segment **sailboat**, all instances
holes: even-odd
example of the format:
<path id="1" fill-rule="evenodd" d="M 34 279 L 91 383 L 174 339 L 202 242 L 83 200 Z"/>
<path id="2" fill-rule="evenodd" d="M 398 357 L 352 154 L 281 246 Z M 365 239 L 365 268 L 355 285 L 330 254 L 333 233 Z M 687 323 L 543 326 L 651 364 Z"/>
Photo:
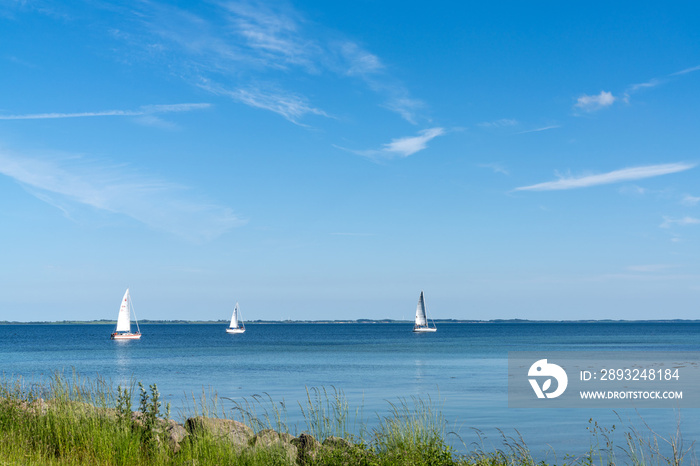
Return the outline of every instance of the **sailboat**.
<path id="1" fill-rule="evenodd" d="M 138 327 L 138 323 L 134 312 L 134 318 L 137 328 L 137 333 L 131 333 L 131 315 L 133 311 L 130 295 L 128 287 L 121 302 L 121 304 L 119 311 L 116 329 L 111 335 L 111 339 L 116 340 L 121 340 L 140 339 L 141 337 L 140 328 Z"/>
<path id="2" fill-rule="evenodd" d="M 436 332 L 436 328 L 434 322 L 431 328 L 428 323 L 425 302 L 424 293 L 425 292 L 421 291 L 417 306 L 416 312 L 415 321 L 413 332 Z"/>
<path id="3" fill-rule="evenodd" d="M 236 303 L 233 312 L 230 324 L 226 331 L 227 333 L 234 334 L 240 334 L 245 332 L 245 326 L 242 320 L 239 321 L 240 312 L 238 303 Z"/>

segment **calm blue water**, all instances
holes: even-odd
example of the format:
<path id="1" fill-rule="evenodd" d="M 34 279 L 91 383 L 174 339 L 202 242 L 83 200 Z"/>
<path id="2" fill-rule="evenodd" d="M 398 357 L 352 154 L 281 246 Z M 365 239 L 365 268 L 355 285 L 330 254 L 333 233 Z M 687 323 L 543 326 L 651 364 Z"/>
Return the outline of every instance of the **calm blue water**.
<path id="1" fill-rule="evenodd" d="M 700 351 L 700 324 L 596 323 L 589 324 L 491 323 L 487 324 L 441 324 L 436 334 L 412 334 L 410 324 L 249 324 L 244 335 L 227 335 L 223 325 L 142 325 L 142 341 L 111 341 L 112 325 L 24 325 L 0 326 L 0 368 L 6 377 L 20 375 L 32 383 L 48 379 L 56 370 L 75 371 L 86 377 L 100 376 L 122 385 L 132 379 L 148 384 L 156 383 L 165 399 L 172 404 L 175 417 L 192 405 L 192 394 L 199 400 L 203 390 L 237 400 L 264 393 L 288 405 L 288 423 L 304 426 L 296 403 L 305 399 L 305 387 L 342 388 L 353 407 L 363 406 L 364 416 L 374 423 L 375 413 L 387 415 L 390 401 L 417 396 L 440 400 L 442 411 L 467 444 L 477 440 L 473 428 L 483 431 L 489 444 L 499 445 L 499 428 L 510 436 L 521 434 L 532 451 L 543 454 L 552 447 L 557 453 L 587 451 L 591 437 L 586 429 L 590 417 L 605 426 L 626 424 L 645 430 L 640 417 L 660 434 L 674 434 L 679 416 L 685 444 L 700 440 L 700 410 L 647 409 L 642 411 L 593 409 L 512 409 L 507 406 L 507 351 L 623 351 Z"/>

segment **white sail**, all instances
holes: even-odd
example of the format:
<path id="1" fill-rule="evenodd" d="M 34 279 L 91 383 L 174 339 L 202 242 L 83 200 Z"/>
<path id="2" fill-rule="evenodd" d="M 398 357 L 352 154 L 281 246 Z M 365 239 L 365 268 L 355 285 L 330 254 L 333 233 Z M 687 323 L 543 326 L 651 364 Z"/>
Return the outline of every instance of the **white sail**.
<path id="1" fill-rule="evenodd" d="M 239 327 L 238 320 L 238 319 L 239 306 L 237 302 L 234 308 L 231 320 L 230 327 L 228 328 L 232 328 L 235 329 Z"/>
<path id="2" fill-rule="evenodd" d="M 129 333 L 131 332 L 130 321 L 130 302 L 129 289 L 127 289 L 123 298 L 121 304 L 119 311 L 116 332 L 124 332 Z"/>
<path id="3" fill-rule="evenodd" d="M 415 322 L 413 332 L 420 333 L 424 333 L 426 332 L 431 333 L 436 331 L 435 325 L 429 326 L 428 322 L 425 302 L 424 295 L 423 291 L 421 291 L 416 311 Z"/>
<path id="4" fill-rule="evenodd" d="M 421 291 L 417 306 L 415 320 L 415 327 L 423 327 L 427 326 L 427 321 L 425 305 L 424 296 L 423 291 Z"/>

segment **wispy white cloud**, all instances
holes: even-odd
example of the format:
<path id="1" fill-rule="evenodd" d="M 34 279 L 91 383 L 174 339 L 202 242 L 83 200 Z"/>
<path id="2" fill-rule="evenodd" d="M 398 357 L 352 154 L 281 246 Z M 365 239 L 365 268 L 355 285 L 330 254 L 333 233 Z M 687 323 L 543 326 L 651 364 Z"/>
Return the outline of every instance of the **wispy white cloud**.
<path id="1" fill-rule="evenodd" d="M 625 103 L 629 103 L 632 95 L 642 90 L 645 90 L 653 88 L 665 83 L 667 80 L 656 78 L 654 78 L 646 82 L 633 84 L 626 89 L 622 98 Z"/>
<path id="2" fill-rule="evenodd" d="M 376 236 L 372 233 L 360 233 L 340 232 L 334 232 L 330 234 L 336 236 L 348 236 L 361 237 L 365 237 Z"/>
<path id="3" fill-rule="evenodd" d="M 49 119 L 76 118 L 96 117 L 117 116 L 128 116 L 126 117 L 153 115 L 158 114 L 180 112 L 185 112 L 210 108 L 212 105 L 208 103 L 188 103 L 187 104 L 153 105 L 142 106 L 137 110 L 114 110 L 91 112 L 61 113 L 16 114 L 14 115 L 0 115 L 0 120 L 26 120 Z"/>
<path id="4" fill-rule="evenodd" d="M 514 119 L 504 118 L 498 120 L 487 122 L 483 122 L 476 125 L 483 128 L 499 128 L 516 126 L 520 123 Z"/>
<path id="5" fill-rule="evenodd" d="M 609 92 L 603 92 L 596 96 L 592 96 L 584 95 L 579 97 L 575 106 L 587 112 L 595 111 L 612 105 L 616 100 L 621 100 L 629 104 L 632 95 L 640 91 L 650 89 L 665 84 L 675 77 L 694 72 L 700 71 L 700 66 L 696 66 L 676 72 L 670 74 L 662 78 L 652 78 L 647 81 L 630 85 L 623 93 L 621 97 L 615 97 Z"/>
<path id="6" fill-rule="evenodd" d="M 229 94 L 236 99 L 250 106 L 268 110 L 278 114 L 290 121 L 299 124 L 299 119 L 307 114 L 312 114 L 329 117 L 327 113 L 322 110 L 315 108 L 309 104 L 305 98 L 300 96 L 288 93 L 269 93 L 253 88 L 248 89 L 239 89 Z"/>
<path id="7" fill-rule="evenodd" d="M 621 182 L 648 178 L 685 171 L 695 167 L 695 164 L 685 163 L 672 163 L 668 164 L 653 165 L 627 168 L 606 173 L 594 175 L 589 175 L 577 177 L 562 177 L 558 180 L 527 186 L 515 188 L 515 191 L 542 191 L 563 190 L 588 187 Z"/>
<path id="8" fill-rule="evenodd" d="M 298 124 L 300 115 L 288 118 L 289 112 L 279 112 L 279 106 L 261 102 L 262 98 L 250 98 L 247 94 L 261 82 L 275 83 L 277 100 L 288 100 L 303 101 L 308 113 L 319 114 L 311 98 L 300 90 L 290 88 L 296 80 L 289 77 L 300 76 L 307 80 L 321 76 L 352 77 L 362 82 L 383 99 L 380 105 L 414 124 L 418 119 L 418 111 L 425 106 L 390 74 L 380 58 L 355 41 L 344 37 L 340 32 L 327 29 L 309 20 L 287 2 L 225 1 L 208 5 L 214 10 L 216 19 L 209 19 L 170 5 L 153 2 L 142 2 L 132 8 L 139 9 L 138 16 L 143 19 L 136 23 L 139 27 L 113 34 L 118 40 L 128 42 L 131 56 L 135 47 L 143 51 L 145 44 L 149 47 L 147 55 L 155 54 L 168 61 L 168 68 L 178 68 L 178 74 L 198 86 L 203 82 L 217 82 L 226 89 L 245 89 L 244 94 L 234 92 L 227 94 L 241 103 L 277 113 Z M 130 9 L 126 14 L 134 15 Z M 351 80 L 344 80 L 352 86 Z"/>
<path id="9" fill-rule="evenodd" d="M 228 13 L 227 19 L 232 28 L 243 41 L 239 46 L 247 47 L 249 55 L 245 59 L 251 58 L 264 62 L 266 66 L 274 68 L 290 65 L 299 66 L 312 70 L 316 67 L 315 61 L 322 49 L 316 41 L 304 35 L 304 19 L 289 6 L 280 4 L 274 6 L 270 3 L 259 2 L 259 3 L 230 1 L 220 4 Z"/>
<path id="10" fill-rule="evenodd" d="M 627 91 L 628 94 L 636 92 L 643 89 L 647 89 L 651 88 L 656 87 L 664 82 L 662 79 L 654 78 L 646 82 L 634 84 L 629 87 Z"/>
<path id="11" fill-rule="evenodd" d="M 172 130 L 177 128 L 177 125 L 175 123 L 171 122 L 152 114 L 146 114 L 148 115 L 136 116 L 134 121 L 140 125 L 153 127 L 168 130 Z"/>
<path id="12" fill-rule="evenodd" d="M 383 106 L 389 110 L 396 113 L 402 117 L 403 119 L 412 124 L 417 124 L 417 116 L 420 110 L 426 106 L 423 101 L 409 97 L 406 91 L 401 86 L 397 86 L 388 92 L 391 96 Z"/>
<path id="13" fill-rule="evenodd" d="M 697 205 L 700 201 L 700 197 L 698 197 L 690 195 L 686 195 L 682 198 L 681 203 L 688 206 L 693 206 Z"/>
<path id="14" fill-rule="evenodd" d="M 619 188 L 619 192 L 624 195 L 634 196 L 636 197 L 643 196 L 649 192 L 648 188 L 644 188 L 636 185 L 626 185 Z"/>
<path id="15" fill-rule="evenodd" d="M 411 155 L 426 148 L 429 141 L 446 133 L 444 129 L 438 127 L 420 131 L 418 136 L 395 139 L 384 145 L 382 151 L 388 153 L 395 154 L 401 157 L 406 157 Z"/>
<path id="16" fill-rule="evenodd" d="M 345 69 L 346 74 L 352 76 L 363 76 L 372 75 L 384 71 L 384 66 L 379 58 L 375 55 L 363 49 L 356 43 L 349 41 L 344 41 L 337 45 L 340 52 L 343 57 L 346 64 Z"/>
<path id="17" fill-rule="evenodd" d="M 662 228 L 671 228 L 673 225 L 684 226 L 696 224 L 700 224 L 700 219 L 688 216 L 683 217 L 679 218 L 675 218 L 663 216 L 663 222 L 659 226 Z"/>
<path id="18" fill-rule="evenodd" d="M 688 194 L 682 194 L 671 188 L 657 189 L 651 189 L 633 184 L 626 183 L 619 187 L 618 192 L 624 195 L 638 198 L 647 197 L 652 197 L 659 200 L 676 202 L 684 206 L 693 207 L 700 203 L 700 197 L 693 196 Z"/>
<path id="19" fill-rule="evenodd" d="M 548 131 L 546 130 L 556 129 L 561 127 L 561 125 L 547 125 L 549 126 L 540 127 L 533 129 L 518 132 L 517 134 L 523 134 L 537 132 Z"/>
<path id="20" fill-rule="evenodd" d="M 67 212 L 81 205 L 107 212 L 125 215 L 152 228 L 178 235 L 196 242 L 213 239 L 244 222 L 236 217 L 230 208 L 199 200 L 192 200 L 193 196 L 187 187 L 141 175 L 122 166 L 115 166 L 88 160 L 82 157 L 55 158 L 22 156 L 0 149 L 0 173 L 17 181 L 38 198 Z"/>
<path id="21" fill-rule="evenodd" d="M 486 168 L 491 169 L 494 173 L 498 173 L 506 175 L 510 174 L 508 170 L 501 164 L 497 163 L 489 163 L 487 164 L 479 164 L 478 166 L 482 168 Z"/>
<path id="22" fill-rule="evenodd" d="M 626 269 L 633 272 L 650 273 L 660 272 L 674 268 L 678 267 L 674 265 L 664 264 L 652 264 L 650 265 L 638 265 L 628 266 Z"/>
<path id="23" fill-rule="evenodd" d="M 394 139 L 390 142 L 383 145 L 381 149 L 359 150 L 352 150 L 337 146 L 339 148 L 356 154 L 375 159 L 379 158 L 388 159 L 398 157 L 405 158 L 427 148 L 428 142 L 437 137 L 446 133 L 443 128 L 437 127 L 420 131 L 417 136 Z"/>
<path id="24" fill-rule="evenodd" d="M 113 110 L 113 111 L 86 112 L 72 113 L 51 113 L 29 114 L 0 115 L 0 120 L 27 120 L 50 119 L 76 118 L 93 117 L 116 116 L 130 116 L 143 115 L 144 113 L 132 111 Z"/>
<path id="25" fill-rule="evenodd" d="M 221 95 L 225 95 L 249 106 L 266 110 L 276 113 L 280 115 L 289 121 L 301 126 L 305 126 L 300 122 L 302 118 L 309 114 L 330 117 L 327 113 L 320 109 L 314 107 L 302 96 L 278 89 L 261 89 L 256 87 L 242 88 L 231 90 L 226 89 L 221 86 L 209 83 L 199 85 L 203 88 L 211 92 Z"/>
<path id="26" fill-rule="evenodd" d="M 346 40 L 329 42 L 325 56 L 322 60 L 328 68 L 339 74 L 357 78 L 363 82 L 374 92 L 383 97 L 384 101 L 380 106 L 397 114 L 410 123 L 417 124 L 418 116 L 421 110 L 425 108 L 424 102 L 411 96 L 410 91 L 396 79 L 389 74 L 386 67 L 378 56 L 370 52 L 357 43 Z"/>
<path id="27" fill-rule="evenodd" d="M 669 76 L 675 76 L 682 75 L 698 71 L 700 71 L 700 65 L 692 67 L 670 74 Z"/>
<path id="28" fill-rule="evenodd" d="M 616 99 L 611 92 L 601 91 L 601 93 L 597 95 L 583 95 L 578 98 L 574 107 L 586 112 L 593 112 L 610 106 L 614 103 Z"/>

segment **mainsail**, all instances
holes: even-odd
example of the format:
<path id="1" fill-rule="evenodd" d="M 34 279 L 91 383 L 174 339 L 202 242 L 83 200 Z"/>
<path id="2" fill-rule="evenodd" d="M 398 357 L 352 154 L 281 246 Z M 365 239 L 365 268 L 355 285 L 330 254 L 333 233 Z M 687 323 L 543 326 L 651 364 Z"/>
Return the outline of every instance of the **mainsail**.
<path id="1" fill-rule="evenodd" d="M 231 320 L 230 327 L 228 328 L 234 328 L 234 329 L 239 327 L 238 320 L 239 306 L 237 302 L 234 308 Z"/>
<path id="2" fill-rule="evenodd" d="M 427 326 L 427 321 L 425 305 L 424 296 L 423 291 L 421 291 L 417 306 L 415 320 L 415 326 L 419 327 L 423 327 Z"/>
<path id="3" fill-rule="evenodd" d="M 129 333 L 131 332 L 130 321 L 130 302 L 129 289 L 127 289 L 123 298 L 119 311 L 116 332 L 124 332 Z"/>

